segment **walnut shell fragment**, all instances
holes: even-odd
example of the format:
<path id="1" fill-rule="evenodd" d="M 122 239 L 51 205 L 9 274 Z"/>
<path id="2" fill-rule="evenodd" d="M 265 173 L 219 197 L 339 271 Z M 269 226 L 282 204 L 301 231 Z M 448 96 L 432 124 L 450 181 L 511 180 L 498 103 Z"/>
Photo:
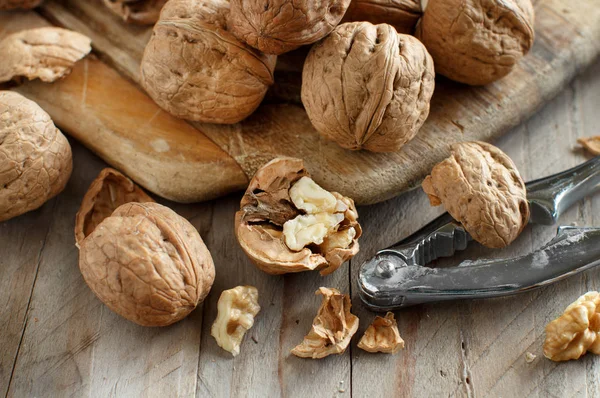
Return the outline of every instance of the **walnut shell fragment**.
<path id="1" fill-rule="evenodd" d="M 113 311 L 131 321 L 143 326 L 165 326 L 183 319 L 207 296 L 214 281 L 215 273 L 212 257 L 195 228 L 186 220 L 170 209 L 157 203 L 128 203 L 119 207 L 99 224 L 80 244 L 79 266 L 84 279 L 95 295 Z"/>
<path id="2" fill-rule="evenodd" d="M 82 34 L 61 28 L 49 27 L 40 28 L 21 31 L 7 36 L 0 42 L 0 54 L 2 54 L 2 62 L 0 62 L 0 83 L 23 79 L 33 80 L 38 78 L 45 82 L 53 82 L 69 74 L 75 63 L 85 57 L 91 50 L 91 40 Z"/>
<path id="3" fill-rule="evenodd" d="M 534 10 L 530 0 L 429 0 L 423 16 L 416 27 L 416 35 L 428 49 L 434 60 L 437 72 L 453 80 L 471 85 L 486 85 L 507 75 L 524 55 L 528 53 L 533 45 L 534 37 Z"/>
<path id="4" fill-rule="evenodd" d="M 174 116 L 190 120 L 214 123 L 237 123 L 251 114 L 259 105 L 273 81 L 273 73 L 277 57 L 262 54 L 253 48 L 242 43 L 227 30 L 226 19 L 229 12 L 229 2 L 225 0 L 171 0 L 164 6 L 159 20 L 154 28 L 152 37 L 145 50 L 141 66 L 141 82 L 148 93 L 159 106 Z"/>
<path id="5" fill-rule="evenodd" d="M 409 34 L 413 34 L 417 23 L 422 15 L 421 0 L 353 0 L 350 4 L 342 22 L 365 21 L 374 24 L 386 23 L 393 26 L 398 33 Z"/>
<path id="6" fill-rule="evenodd" d="M 167 1 L 168 0 L 103 0 L 105 5 L 115 14 L 121 17 L 125 22 L 140 25 L 150 25 L 155 23 L 158 19 L 162 8 Z"/>
<path id="7" fill-rule="evenodd" d="M 218 315 L 211 328 L 211 333 L 220 347 L 229 352 L 235 357 L 239 354 L 241 343 L 245 334 L 254 325 L 254 319 L 260 310 L 260 306 L 258 302 L 258 290 L 252 286 L 239 286 L 235 288 L 223 291 L 218 301 Z"/>
<path id="8" fill-rule="evenodd" d="M 591 137 L 583 137 L 578 139 L 577 142 L 586 150 L 591 154 L 595 156 L 596 156 L 600 155 L 600 136 L 595 136 Z"/>
<path id="9" fill-rule="evenodd" d="M 34 102 L 17 93 L 9 91 L 0 91 L 0 221 L 4 221 L 38 208 L 62 191 L 70 178 L 72 170 L 72 158 L 71 147 L 65 136 L 56 128 L 49 115 Z"/>
<path id="10" fill-rule="evenodd" d="M 504 248 L 516 239 L 528 223 L 530 214 L 525 185 L 513 161 L 497 147 L 483 142 L 463 142 L 451 146 L 451 156 L 434 167 L 430 175 L 426 177 L 422 184 L 422 188 L 429 197 L 432 206 L 443 205 L 453 218 L 461 223 L 474 239 L 483 245 L 492 248 Z"/>
<path id="11" fill-rule="evenodd" d="M 588 351 L 600 356 L 600 293 L 596 292 L 588 292 L 573 303 L 568 306 L 563 315 L 549 323 L 546 328 L 546 338 L 544 344 L 544 355 L 549 359 L 553 361 L 565 361 L 574 359 L 578 359 Z"/>
<path id="12" fill-rule="evenodd" d="M 350 313 L 351 305 L 350 295 L 341 294 L 337 289 L 331 288 L 321 287 L 316 292 L 317 295 L 322 295 L 323 299 L 317 314 L 313 321 L 312 327 L 310 331 L 305 337 L 302 343 L 294 348 L 291 353 L 299 357 L 317 359 L 323 358 L 332 354 L 340 354 L 344 353 L 350 342 L 352 337 L 357 331 L 359 323 L 359 318 Z"/>
<path id="13" fill-rule="evenodd" d="M 0 10 L 25 9 L 31 9 L 36 7 L 40 5 L 43 0 L 0 0 Z"/>
<path id="14" fill-rule="evenodd" d="M 320 269 L 322 275 L 330 274 L 359 251 L 358 239 L 363 231 L 357 221 L 358 216 L 353 200 L 334 192 L 328 192 L 320 187 L 311 179 L 301 160 L 292 158 L 276 158 L 258 170 L 250 182 L 248 188 L 241 201 L 240 209 L 235 215 L 235 229 L 237 238 L 242 248 L 259 269 L 270 274 L 280 274 Z"/>
<path id="15" fill-rule="evenodd" d="M 295 49 L 301 46 L 314 43 L 326 36 L 338 25 L 347 10 L 350 0 L 301 1 L 285 0 L 231 0 L 231 12 L 228 18 L 228 28 L 236 37 L 265 53 L 278 55 Z"/>
<path id="16" fill-rule="evenodd" d="M 403 349 L 405 344 L 399 333 L 397 323 L 392 312 L 387 312 L 385 317 L 376 316 L 376 317 L 372 324 L 368 327 L 358 344 L 358 347 L 366 351 L 374 353 L 379 352 L 394 354 Z"/>
<path id="17" fill-rule="evenodd" d="M 430 102 L 434 89 L 434 69 L 433 62 L 425 47 L 414 37 L 397 33 L 392 26 L 385 24 L 376 25 L 366 22 L 355 22 L 340 25 L 324 40 L 314 45 L 307 58 L 303 70 L 301 95 L 303 104 L 314 127 L 324 138 L 334 141 L 344 148 L 353 150 L 364 149 L 377 152 L 396 152 L 415 136 L 429 115 Z"/>
<path id="18" fill-rule="evenodd" d="M 153 202 L 155 201 L 131 180 L 116 170 L 111 168 L 104 168 L 90 186 L 83 199 L 79 210 L 76 216 L 75 230 L 76 244 L 78 248 L 81 243 L 103 220 L 111 215 L 121 205 L 132 202 Z"/>

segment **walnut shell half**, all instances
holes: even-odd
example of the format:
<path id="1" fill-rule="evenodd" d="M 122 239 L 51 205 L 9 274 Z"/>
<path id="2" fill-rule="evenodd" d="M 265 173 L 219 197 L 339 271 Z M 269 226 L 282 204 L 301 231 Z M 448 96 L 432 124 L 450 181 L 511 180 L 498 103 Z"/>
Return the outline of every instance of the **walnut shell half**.
<path id="1" fill-rule="evenodd" d="M 103 0 L 105 5 L 114 13 L 122 18 L 125 22 L 142 25 L 150 25 L 155 23 L 158 19 L 162 8 L 167 1 L 168 0 Z"/>
<path id="2" fill-rule="evenodd" d="M 430 174 L 423 182 L 422 186 L 433 207 L 442 204 L 454 219 L 460 222 L 476 241 L 489 248 L 503 248 L 515 240 L 528 223 L 530 214 L 525 185 L 513 161 L 497 147 L 483 142 L 465 142 L 452 145 L 450 157 L 435 166 Z"/>
<path id="3" fill-rule="evenodd" d="M 379 152 L 397 151 L 414 137 L 428 116 L 435 83 L 433 62 L 425 47 L 414 37 L 397 33 L 392 26 L 385 24 L 376 25 L 366 22 L 355 22 L 340 25 L 325 39 L 313 46 L 304 65 L 301 95 L 303 104 L 314 127 L 325 138 L 336 142 L 344 148 L 353 150 L 362 149 Z"/>
<path id="4" fill-rule="evenodd" d="M 376 316 L 376 317 L 372 324 L 368 327 L 358 344 L 358 347 L 366 351 L 374 353 L 379 352 L 394 354 L 403 349 L 405 344 L 399 333 L 397 323 L 392 312 L 387 312 L 385 317 Z"/>
<path id="5" fill-rule="evenodd" d="M 359 251 L 358 239 L 363 231 L 357 221 L 358 216 L 353 200 L 334 192 L 330 193 L 322 189 L 311 180 L 302 160 L 291 158 L 276 158 L 257 171 L 241 201 L 241 207 L 235 217 L 235 230 L 237 238 L 243 250 L 260 269 L 270 274 L 282 274 L 320 269 L 322 275 L 330 274 Z"/>
<path id="6" fill-rule="evenodd" d="M 391 25 L 396 29 L 398 33 L 409 34 L 413 34 L 417 23 L 422 15 L 421 0 L 352 0 L 342 22 L 364 21 L 376 24 L 386 23 Z"/>
<path id="7" fill-rule="evenodd" d="M 85 281 L 100 300 L 116 313 L 135 323 L 145 326 L 165 326 L 183 319 L 207 296 L 214 281 L 215 272 L 212 258 L 196 229 L 186 220 L 168 208 L 156 203 L 127 203 L 117 208 L 110 217 L 105 218 L 80 244 L 79 266 Z"/>
<path id="8" fill-rule="evenodd" d="M 148 93 L 158 105 L 173 115 L 181 118 L 212 123 L 236 123 L 250 115 L 259 105 L 273 81 L 273 73 L 277 57 L 262 54 L 248 45 L 242 43 L 227 30 L 226 19 L 229 12 L 229 2 L 225 0 L 170 0 L 164 7 L 143 56 L 141 67 L 141 82 Z"/>
<path id="9" fill-rule="evenodd" d="M 40 5 L 43 0 L 0 0 L 0 10 L 24 9 L 29 9 L 34 8 Z"/>
<path id="10" fill-rule="evenodd" d="M 71 175 L 72 169 L 72 157 L 71 148 L 65 136 L 56 128 L 49 115 L 34 102 L 27 99 L 20 94 L 9 91 L 0 91 L 0 221 L 4 221 L 40 207 L 46 202 L 64 189 Z"/>
<path id="11" fill-rule="evenodd" d="M 533 47 L 534 35 L 534 10 L 530 0 L 429 0 L 423 16 L 417 26 L 416 35 L 425 45 L 434 59 L 436 71 L 453 80 L 472 85 L 483 85 L 496 81 L 509 73 L 515 65 Z"/>

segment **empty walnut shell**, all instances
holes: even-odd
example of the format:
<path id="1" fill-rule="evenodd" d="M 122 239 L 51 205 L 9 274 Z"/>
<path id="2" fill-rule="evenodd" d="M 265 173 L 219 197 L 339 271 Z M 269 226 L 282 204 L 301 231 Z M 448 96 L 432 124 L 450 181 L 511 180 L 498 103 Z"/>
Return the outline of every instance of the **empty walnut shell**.
<path id="1" fill-rule="evenodd" d="M 214 281 L 215 272 L 212 258 L 196 229 L 186 220 L 168 208 L 156 203 L 128 203 L 119 207 L 99 224 L 80 244 L 79 266 L 85 281 L 96 295 L 113 311 L 131 321 L 144 326 L 165 326 L 183 319 L 207 296 Z"/>
<path id="2" fill-rule="evenodd" d="M 0 10 L 23 9 L 29 9 L 34 8 L 41 4 L 43 0 L 0 0 Z"/>
<path id="3" fill-rule="evenodd" d="M 376 316 L 375 320 L 373 322 L 367 329 L 361 338 L 357 346 L 365 351 L 374 353 L 379 352 L 394 354 L 404 348 L 405 343 L 399 333 L 397 323 L 392 312 L 387 312 L 385 317 Z"/>
<path id="4" fill-rule="evenodd" d="M 534 11 L 530 0 L 429 0 L 423 16 L 417 26 L 416 35 L 425 45 L 434 59 L 437 72 L 453 80 L 471 85 L 484 85 L 495 81 L 507 75 L 521 58 L 531 50 L 534 39 Z"/>
<path id="5" fill-rule="evenodd" d="M 450 157 L 435 166 L 430 175 L 426 177 L 422 185 L 433 206 L 442 204 L 451 216 L 461 223 L 474 239 L 483 245 L 492 248 L 501 248 L 507 246 L 516 239 L 528 223 L 530 214 L 525 185 L 513 161 L 497 147 L 483 142 L 466 142 L 452 145 Z"/>
<path id="6" fill-rule="evenodd" d="M 434 90 L 434 71 L 433 62 L 424 46 L 413 36 L 398 34 L 392 26 L 385 24 L 376 25 L 366 22 L 340 24 L 327 38 L 313 46 L 306 60 L 303 71 L 302 100 L 312 124 L 323 137 L 336 142 L 342 147 L 353 150 L 362 149 L 379 152 L 397 151 L 415 136 L 429 114 L 430 100 Z"/>
<path id="7" fill-rule="evenodd" d="M 125 22 L 142 25 L 150 25 L 155 23 L 158 19 L 162 8 L 167 1 L 168 0 L 103 0 L 105 5 L 114 13 L 122 18 Z"/>
<path id="8" fill-rule="evenodd" d="M 56 128 L 49 115 L 34 102 L 27 99 L 21 95 L 10 91 L 0 91 L 0 222 L 38 208 L 65 188 L 72 171 L 72 155 L 70 146 L 65 136 Z"/>
<path id="9" fill-rule="evenodd" d="M 342 22 L 365 21 L 375 24 L 386 23 L 391 25 L 396 29 L 398 33 L 413 34 L 417 23 L 421 17 L 422 13 L 421 4 L 421 0 L 353 0 L 350 4 Z"/>
<path id="10" fill-rule="evenodd" d="M 231 0 L 231 12 L 228 18 L 228 27 L 239 39 L 260 50 L 265 53 L 278 55 L 315 42 L 329 34 L 341 20 L 351 0 L 300 1 L 286 0 Z"/>
<path id="11" fill-rule="evenodd" d="M 229 11 L 229 3 L 225 0 L 171 0 L 166 4 L 154 29 L 152 37 L 145 50 L 141 66 L 141 82 L 148 93 L 158 105 L 173 115 L 185 119 L 214 123 L 236 123 L 250 115 L 258 106 L 272 83 L 276 57 L 264 55 L 249 46 L 242 43 L 226 29 L 226 17 Z"/>
<path id="12" fill-rule="evenodd" d="M 301 159 L 287 158 L 276 158 L 258 170 L 250 182 L 248 188 L 241 201 L 241 207 L 235 216 L 235 230 L 238 241 L 244 251 L 258 268 L 270 274 L 283 274 L 320 269 L 323 276 L 332 273 L 359 251 L 358 239 L 363 231 L 357 221 L 358 216 L 353 200 L 334 192 L 330 193 L 338 200 L 347 208 L 343 213 L 343 220 L 339 226 L 338 232 L 354 229 L 354 234 L 347 245 L 334 245 L 326 238 L 321 245 L 310 245 L 298 251 L 292 251 L 285 243 L 283 229 L 283 224 L 304 213 L 295 206 L 290 196 L 290 188 L 303 177 L 309 176 Z"/>

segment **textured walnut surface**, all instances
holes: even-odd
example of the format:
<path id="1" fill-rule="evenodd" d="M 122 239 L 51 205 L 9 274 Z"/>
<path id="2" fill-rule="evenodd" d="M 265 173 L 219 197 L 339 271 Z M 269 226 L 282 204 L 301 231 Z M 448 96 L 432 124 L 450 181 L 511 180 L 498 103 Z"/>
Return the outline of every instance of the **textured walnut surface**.
<path id="1" fill-rule="evenodd" d="M 30 9 L 36 7 L 41 4 L 42 0 L 0 0 L 0 10 L 23 9 Z"/>
<path id="2" fill-rule="evenodd" d="M 117 15 L 119 15 L 125 22 L 143 25 L 147 25 L 154 24 L 158 19 L 162 8 L 167 1 L 168 0 L 103 0 L 105 5 Z"/>
<path id="3" fill-rule="evenodd" d="M 460 222 L 476 241 L 489 248 L 502 248 L 513 242 L 529 222 L 529 206 L 527 201 L 525 185 L 513 161 L 498 148 L 490 144 L 481 142 L 465 142 L 452 145 L 452 153 L 450 157 L 434 167 L 430 175 L 424 180 L 422 187 L 429 197 L 431 204 L 435 206 L 442 204 L 454 219 Z"/>
<path id="4" fill-rule="evenodd" d="M 228 18 L 228 27 L 239 39 L 268 54 L 281 54 L 305 45 L 314 43 L 329 34 L 338 24 L 344 15 L 351 0 L 302 1 L 286 0 L 231 0 L 231 12 Z"/>
<path id="5" fill-rule="evenodd" d="M 229 2 L 225 0 L 171 0 L 166 4 L 154 29 L 152 37 L 145 50 L 141 67 L 141 78 L 143 86 L 156 103 L 172 115 L 186 119 L 214 123 L 236 123 L 251 114 L 258 106 L 272 83 L 276 57 L 264 55 L 247 45 L 243 44 L 227 30 L 226 19 L 229 12 Z"/>
<path id="6" fill-rule="evenodd" d="M 323 300 L 316 316 L 313 321 L 312 327 L 310 331 L 305 337 L 302 343 L 295 347 L 291 352 L 298 357 L 317 359 L 323 358 L 332 354 L 343 354 L 350 343 L 352 337 L 356 332 L 358 328 L 359 320 L 356 316 L 350 313 L 351 305 L 351 301 L 350 296 L 340 293 L 337 289 L 321 287 L 315 294 L 323 296 Z"/>
<path id="7" fill-rule="evenodd" d="M 392 25 L 399 33 L 410 34 L 414 33 L 415 27 L 422 14 L 421 5 L 421 0 L 352 0 L 342 22 L 365 21 L 375 24 L 386 23 Z"/>
<path id="8" fill-rule="evenodd" d="M 600 355 L 600 293 L 596 292 L 588 292 L 570 305 L 567 308 L 561 316 L 548 324 L 546 328 L 546 337 L 544 345 L 544 355 L 549 359 L 556 361 L 565 361 L 574 359 L 578 359 L 587 352 L 589 352 Z"/>
<path id="9" fill-rule="evenodd" d="M 111 310 L 128 319 L 143 326 L 165 326 L 178 321 L 186 316 L 206 297 L 214 281 L 215 273 L 212 257 L 195 228 L 186 220 L 165 206 L 154 203 L 128 203 L 117 208 L 110 217 L 106 218 L 81 243 L 79 262 L 81 272 L 86 282 L 92 290 Z"/>
<path id="10" fill-rule="evenodd" d="M 392 312 L 387 312 L 385 317 L 376 316 L 376 317 L 372 324 L 368 327 L 358 344 L 358 347 L 366 351 L 371 352 L 396 353 L 404 348 L 404 342 L 399 333 L 397 323 Z"/>
<path id="11" fill-rule="evenodd" d="M 8 91 L 0 91 L 0 222 L 38 208 L 48 200 L 62 191 L 69 180 L 72 170 L 72 156 L 70 146 L 65 136 L 56 128 L 49 115 L 35 103 L 16 93 Z"/>
<path id="12" fill-rule="evenodd" d="M 321 135 L 345 148 L 354 150 L 361 149 L 383 152 L 396 151 L 415 136 L 429 114 L 430 100 L 434 90 L 434 69 L 432 60 L 424 46 L 413 36 L 398 34 L 392 26 L 385 24 L 376 25 L 366 22 L 356 22 L 341 24 L 323 41 L 313 46 L 306 60 L 303 71 L 302 100 L 312 124 Z"/>
<path id="13" fill-rule="evenodd" d="M 2 62 L 0 62 L 0 83 L 20 78 L 31 80 L 38 78 L 45 82 L 52 82 L 70 73 L 75 63 L 86 56 L 91 50 L 91 40 L 82 34 L 61 28 L 47 27 L 17 32 L 6 37 L 0 41 L 0 54 L 2 54 Z"/>
<path id="14" fill-rule="evenodd" d="M 600 136 L 594 136 L 592 137 L 583 137 L 578 139 L 577 142 L 585 149 L 591 154 L 596 156 L 600 155 Z"/>
<path id="15" fill-rule="evenodd" d="M 429 0 L 423 16 L 416 28 L 416 35 L 425 45 L 435 61 L 436 72 L 456 81 L 473 85 L 485 85 L 501 78 L 508 74 L 519 60 L 531 49 L 534 39 L 534 11 L 530 0 Z"/>

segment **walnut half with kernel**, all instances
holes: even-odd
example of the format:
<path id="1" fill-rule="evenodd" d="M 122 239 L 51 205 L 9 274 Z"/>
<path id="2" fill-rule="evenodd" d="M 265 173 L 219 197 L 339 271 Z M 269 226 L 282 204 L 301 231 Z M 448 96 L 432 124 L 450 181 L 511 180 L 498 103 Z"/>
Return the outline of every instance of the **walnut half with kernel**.
<path id="1" fill-rule="evenodd" d="M 358 344 L 358 347 L 369 352 L 380 352 L 393 354 L 403 349 L 405 344 L 399 333 L 397 323 L 392 312 L 387 312 L 385 317 L 376 316 L 375 320 L 373 322 L 367 329 Z"/>

